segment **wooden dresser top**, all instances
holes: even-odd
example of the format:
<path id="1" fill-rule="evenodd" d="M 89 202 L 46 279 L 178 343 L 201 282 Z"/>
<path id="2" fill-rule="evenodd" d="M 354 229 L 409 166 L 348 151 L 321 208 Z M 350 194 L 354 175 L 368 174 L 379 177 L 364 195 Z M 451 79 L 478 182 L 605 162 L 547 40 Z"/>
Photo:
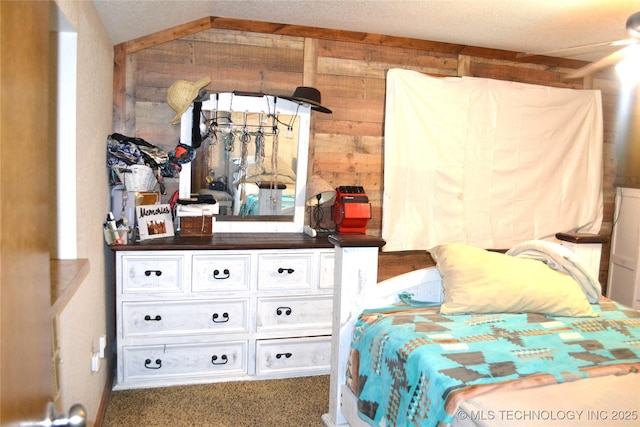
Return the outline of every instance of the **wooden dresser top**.
<path id="1" fill-rule="evenodd" d="M 214 233 L 214 236 L 177 236 L 147 240 L 124 245 L 113 245 L 109 247 L 114 251 L 138 251 L 161 250 L 237 250 L 260 249 L 293 249 L 316 248 L 334 248 L 333 244 L 329 242 L 327 234 L 321 234 L 314 238 L 302 233 Z"/>

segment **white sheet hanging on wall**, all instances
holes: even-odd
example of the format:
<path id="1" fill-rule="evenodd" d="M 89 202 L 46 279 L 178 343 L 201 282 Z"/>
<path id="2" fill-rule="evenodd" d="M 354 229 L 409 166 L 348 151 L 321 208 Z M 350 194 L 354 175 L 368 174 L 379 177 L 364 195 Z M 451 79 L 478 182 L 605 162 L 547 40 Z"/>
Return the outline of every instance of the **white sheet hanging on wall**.
<path id="1" fill-rule="evenodd" d="M 599 232 L 602 220 L 602 109 L 600 91 L 573 90 L 478 78 L 434 78 L 409 70 L 391 69 L 387 76 L 382 237 L 386 240 L 385 251 L 428 249 L 440 243 L 459 242 L 486 248 L 508 248 L 524 240 L 549 237 L 560 231 Z"/>

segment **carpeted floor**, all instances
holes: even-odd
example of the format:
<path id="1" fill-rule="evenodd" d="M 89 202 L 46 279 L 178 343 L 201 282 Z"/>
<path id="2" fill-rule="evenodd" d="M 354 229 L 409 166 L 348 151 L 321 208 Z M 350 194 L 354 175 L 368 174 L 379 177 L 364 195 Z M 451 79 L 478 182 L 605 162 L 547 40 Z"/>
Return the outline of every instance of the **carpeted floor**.
<path id="1" fill-rule="evenodd" d="M 309 377 L 289 379 L 218 383 L 212 384 L 146 389 L 115 391 L 111 393 L 102 426 L 107 427 L 197 426 L 218 427 L 317 427 L 324 426 L 320 416 L 328 412 L 329 398 L 329 376 L 314 376 Z"/>

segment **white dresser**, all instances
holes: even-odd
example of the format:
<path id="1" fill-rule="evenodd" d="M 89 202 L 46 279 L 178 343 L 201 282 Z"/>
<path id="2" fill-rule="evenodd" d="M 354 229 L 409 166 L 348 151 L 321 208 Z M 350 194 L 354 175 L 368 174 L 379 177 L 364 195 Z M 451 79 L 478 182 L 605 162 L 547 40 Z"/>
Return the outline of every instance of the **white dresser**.
<path id="1" fill-rule="evenodd" d="M 281 234 L 219 234 L 212 237 L 174 238 L 147 241 L 115 248 L 117 371 L 114 389 L 149 387 L 224 381 L 292 377 L 330 373 L 330 359 L 335 248 L 324 238 L 314 239 L 299 233 Z"/>

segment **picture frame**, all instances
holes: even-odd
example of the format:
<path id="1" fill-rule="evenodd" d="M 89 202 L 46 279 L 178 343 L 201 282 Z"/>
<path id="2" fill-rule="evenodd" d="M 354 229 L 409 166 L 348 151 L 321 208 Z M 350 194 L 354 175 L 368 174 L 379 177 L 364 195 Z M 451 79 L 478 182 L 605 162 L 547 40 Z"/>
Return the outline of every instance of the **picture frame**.
<path id="1" fill-rule="evenodd" d="M 139 234 L 139 240 L 144 240 L 174 236 L 174 228 L 170 205 L 168 204 L 159 204 L 157 205 L 144 205 L 136 206 L 136 216 Z"/>

